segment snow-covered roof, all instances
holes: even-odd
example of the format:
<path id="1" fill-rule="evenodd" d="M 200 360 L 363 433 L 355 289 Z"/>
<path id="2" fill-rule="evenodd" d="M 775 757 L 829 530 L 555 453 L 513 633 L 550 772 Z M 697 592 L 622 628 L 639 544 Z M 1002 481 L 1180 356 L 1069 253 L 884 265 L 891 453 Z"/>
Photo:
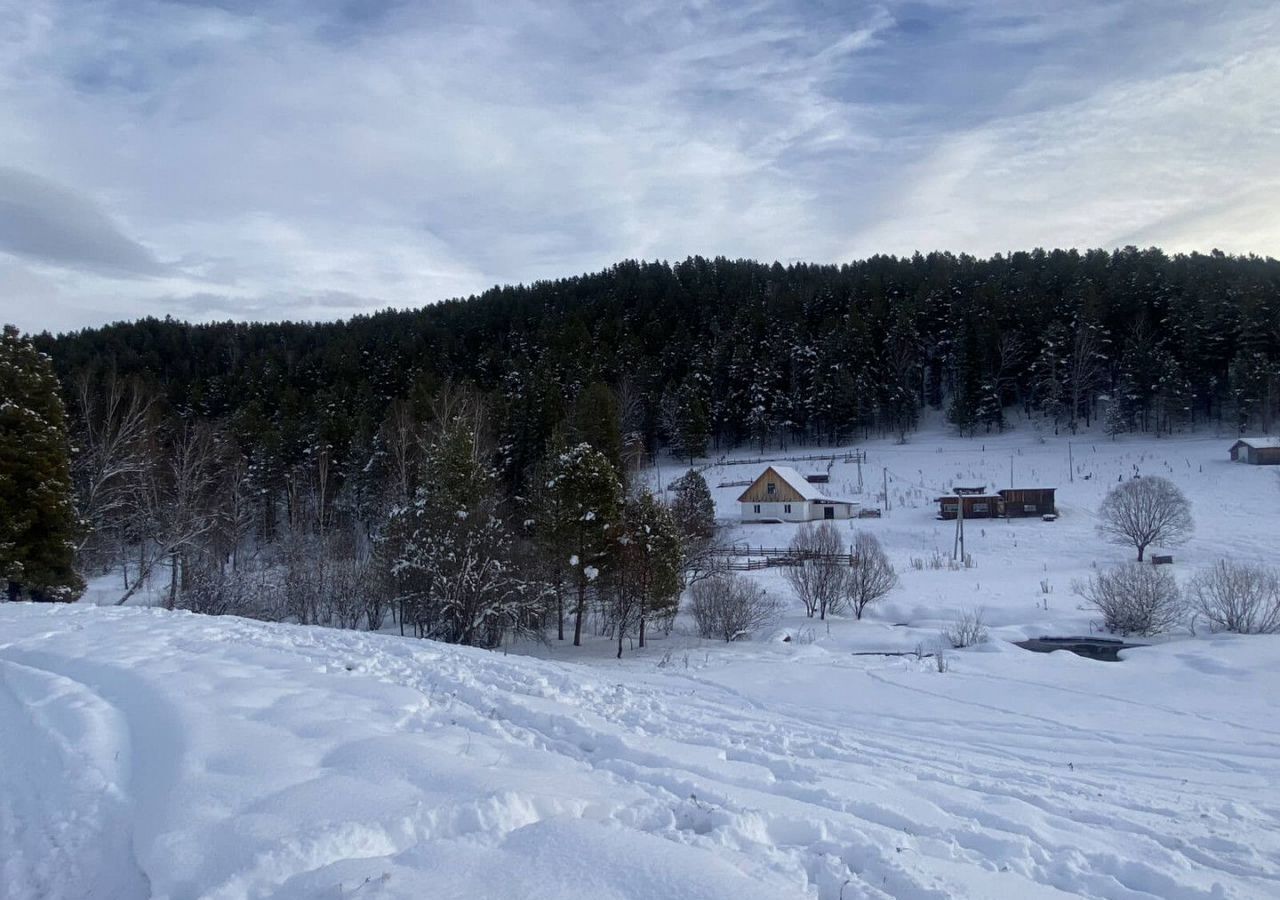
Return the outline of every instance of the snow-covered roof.
<path id="1" fill-rule="evenodd" d="M 807 502 L 815 502 L 838 503 L 860 505 L 858 501 L 850 499 L 830 496 L 819 490 L 817 486 L 809 482 L 805 477 L 792 467 L 775 465 L 770 467 L 776 475 L 793 489 Z"/>
<path id="2" fill-rule="evenodd" d="M 786 466 L 772 466 L 773 471 L 805 500 L 812 501 L 824 499 L 820 491 L 794 468 Z"/>
<path id="3" fill-rule="evenodd" d="M 1265 449 L 1280 448 L 1280 437 L 1253 437 L 1241 438 L 1237 441 L 1237 445 L 1242 444 L 1248 445 L 1254 449 Z"/>

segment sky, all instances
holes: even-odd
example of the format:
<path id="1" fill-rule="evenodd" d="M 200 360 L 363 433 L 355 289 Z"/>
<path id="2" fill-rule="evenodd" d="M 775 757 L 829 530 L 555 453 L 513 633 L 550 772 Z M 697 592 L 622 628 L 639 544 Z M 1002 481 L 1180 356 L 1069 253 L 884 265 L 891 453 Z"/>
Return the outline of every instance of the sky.
<path id="1" fill-rule="evenodd" d="M 0 0 L 0 319 L 31 331 L 60 331 L 150 315 L 206 320 L 334 319 L 383 308 L 419 306 L 487 288 L 594 271 L 626 258 L 679 260 L 691 255 L 825 262 L 938 249 L 982 255 L 1038 247 L 1141 247 L 1280 255 L 1280 3 L 1264 2 L 961 0 L 938 2 L 608 2 L 340 0 Z"/>

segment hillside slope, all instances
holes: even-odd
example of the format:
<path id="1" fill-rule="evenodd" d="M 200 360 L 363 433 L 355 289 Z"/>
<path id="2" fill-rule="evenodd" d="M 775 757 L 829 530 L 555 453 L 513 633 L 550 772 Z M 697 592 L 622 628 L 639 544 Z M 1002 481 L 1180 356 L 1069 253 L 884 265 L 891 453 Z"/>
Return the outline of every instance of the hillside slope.
<path id="1" fill-rule="evenodd" d="M 1280 679 L 1280 639 L 1217 638 L 1139 650 L 1120 665 L 1025 653 L 1005 644 L 956 656 L 946 675 L 910 658 L 856 657 L 816 645 L 765 643 L 606 667 L 576 666 L 389 637 L 134 609 L 48 608 L 0 605 L 0 857 L 7 898 L 116 897 L 871 898 L 1027 897 L 1198 898 L 1274 896 L 1280 889 L 1280 737 L 1273 690 Z"/>

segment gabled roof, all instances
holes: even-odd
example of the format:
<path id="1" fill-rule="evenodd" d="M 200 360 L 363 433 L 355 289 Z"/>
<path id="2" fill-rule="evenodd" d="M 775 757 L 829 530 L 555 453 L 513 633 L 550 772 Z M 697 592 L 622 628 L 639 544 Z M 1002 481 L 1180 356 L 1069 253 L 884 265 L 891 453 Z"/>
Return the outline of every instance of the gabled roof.
<path id="1" fill-rule="evenodd" d="M 1239 438 L 1233 446 L 1233 449 L 1243 444 L 1249 446 L 1254 449 L 1267 449 L 1280 448 L 1280 437 L 1257 437 Z"/>
<path id="2" fill-rule="evenodd" d="M 859 504 L 859 501 L 828 496 L 791 466 L 768 466 L 752 483 L 753 487 L 764 474 L 771 470 L 806 502 L 817 502 Z M 751 489 L 750 487 L 739 497 L 739 502 L 744 502 Z"/>
<path id="3" fill-rule="evenodd" d="M 806 500 L 811 501 L 823 499 L 821 492 L 794 468 L 785 466 L 772 466 L 773 471 L 794 490 Z"/>

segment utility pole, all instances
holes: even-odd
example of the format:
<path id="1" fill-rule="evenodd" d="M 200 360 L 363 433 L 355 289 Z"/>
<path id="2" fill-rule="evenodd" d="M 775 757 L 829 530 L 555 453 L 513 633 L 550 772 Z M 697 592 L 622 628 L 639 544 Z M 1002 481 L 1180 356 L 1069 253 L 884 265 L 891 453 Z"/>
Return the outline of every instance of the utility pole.
<path id="1" fill-rule="evenodd" d="M 857 465 L 858 489 L 858 493 L 861 495 L 863 491 L 864 484 L 863 480 L 862 465 L 864 454 L 860 451 L 855 451 L 855 457 Z"/>
<path id="2" fill-rule="evenodd" d="M 957 491 L 957 526 L 955 540 L 953 547 L 953 559 L 964 560 L 964 507 L 965 495 Z"/>
<path id="3" fill-rule="evenodd" d="M 883 467 L 884 496 L 885 500 L 885 510 L 887 514 L 890 510 L 890 502 L 888 488 L 887 471 L 887 467 Z"/>
<path id="4" fill-rule="evenodd" d="M 1073 484 L 1074 480 L 1074 471 L 1072 451 L 1072 446 L 1070 441 L 1067 442 L 1069 458 L 1069 479 Z"/>
<path id="5" fill-rule="evenodd" d="M 1015 488 L 1014 481 L 1014 456 L 1011 452 L 1010 467 L 1010 490 L 1013 490 Z"/>

